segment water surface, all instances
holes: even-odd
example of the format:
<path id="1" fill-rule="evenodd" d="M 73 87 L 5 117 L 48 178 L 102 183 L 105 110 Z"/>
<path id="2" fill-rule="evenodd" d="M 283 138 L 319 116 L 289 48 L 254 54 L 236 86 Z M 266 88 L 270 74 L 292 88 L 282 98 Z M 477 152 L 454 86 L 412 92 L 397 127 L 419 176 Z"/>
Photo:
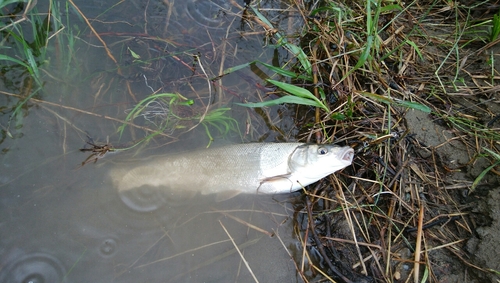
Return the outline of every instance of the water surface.
<path id="1" fill-rule="evenodd" d="M 257 59 L 266 62 L 276 59 L 285 60 L 285 53 L 266 46 L 265 33 L 245 34 L 251 31 L 241 19 L 241 10 L 229 1 L 190 0 L 186 1 L 132 1 L 111 3 L 74 1 L 100 35 L 117 61 L 116 65 L 74 8 L 64 9 L 65 2 L 58 2 L 66 27 L 59 35 L 76 40 L 70 45 L 67 40 L 60 46 L 54 37 L 47 44 L 46 62 L 41 67 L 44 85 L 22 114 L 11 119 L 12 111 L 19 99 L 13 96 L 28 88 L 20 73 L 6 74 L 0 85 L 1 91 L 14 95 L 0 95 L 4 109 L 0 118 L 2 129 L 0 177 L 0 282 L 255 282 L 300 282 L 290 253 L 299 243 L 292 236 L 293 198 L 300 194 L 280 196 L 256 196 L 242 195 L 224 202 L 216 202 L 214 196 L 181 197 L 147 189 L 121 195 L 113 187 L 107 173 L 114 164 L 154 155 L 206 146 L 210 142 L 205 129 L 210 130 L 215 138 L 229 142 L 270 141 L 284 140 L 292 136 L 295 130 L 287 107 L 274 107 L 267 113 L 235 107 L 232 103 L 255 98 L 258 82 L 262 83 L 255 69 L 247 68 L 207 83 L 207 79 L 220 75 L 222 70 Z M 134 121 L 139 127 L 127 127 L 121 136 L 117 132 L 119 126 L 137 102 L 156 91 L 178 93 L 195 102 L 193 107 L 181 109 L 187 118 L 203 112 L 206 106 L 233 108 L 225 114 L 237 121 L 239 130 L 222 135 L 213 127 L 196 126 L 198 121 L 175 120 L 163 135 L 129 151 L 108 154 L 105 158 L 82 165 L 88 154 L 79 151 L 91 137 L 96 144 L 104 144 L 108 141 L 116 147 L 125 147 L 151 133 L 140 127 L 151 128 L 163 117 L 153 114 L 166 105 L 151 105 L 152 116 L 140 116 Z M 48 7 L 43 2 L 37 6 L 38 12 L 48 11 Z M 269 2 L 270 7 L 279 3 Z"/>

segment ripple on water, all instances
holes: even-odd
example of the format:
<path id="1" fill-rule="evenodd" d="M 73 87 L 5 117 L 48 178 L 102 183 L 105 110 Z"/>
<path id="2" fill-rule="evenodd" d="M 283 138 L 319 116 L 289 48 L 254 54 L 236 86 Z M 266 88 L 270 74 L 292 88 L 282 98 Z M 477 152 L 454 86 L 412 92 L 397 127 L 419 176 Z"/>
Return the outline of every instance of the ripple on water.
<path id="1" fill-rule="evenodd" d="M 157 210 L 164 206 L 166 203 L 164 195 L 161 191 L 156 188 L 147 186 L 143 186 L 129 190 L 122 190 L 118 192 L 120 198 L 125 205 L 129 208 L 135 211 L 140 212 L 152 212 Z"/>
<path id="2" fill-rule="evenodd" d="M 0 283 L 23 282 L 37 283 L 60 282 L 64 282 L 64 276 L 66 273 L 65 269 L 59 260 L 51 255 L 43 253 L 34 253 L 25 255 L 1 268 L 0 277 Z"/>
<path id="3" fill-rule="evenodd" d="M 229 13 L 231 9 L 231 4 L 226 0 L 189 0 L 186 7 L 188 15 L 195 21 L 199 24 L 206 27 L 211 28 L 222 28 L 227 21 L 227 13 Z"/>

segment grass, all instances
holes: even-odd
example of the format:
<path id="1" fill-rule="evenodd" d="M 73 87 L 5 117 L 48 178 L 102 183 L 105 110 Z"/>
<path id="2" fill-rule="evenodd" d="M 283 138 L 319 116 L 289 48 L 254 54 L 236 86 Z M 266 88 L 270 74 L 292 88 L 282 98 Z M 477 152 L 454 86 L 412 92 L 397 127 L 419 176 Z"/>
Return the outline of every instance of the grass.
<path id="1" fill-rule="evenodd" d="M 306 227 L 301 229 L 304 253 L 309 253 L 308 245 L 325 246 L 321 256 L 342 267 L 339 273 L 333 265 L 328 268 L 328 276 L 347 277 L 353 281 L 366 279 L 365 274 L 371 274 L 367 266 L 376 267 L 379 280 L 389 282 L 400 279 L 407 282 L 439 282 L 435 255 L 427 254 L 428 245 L 441 245 L 471 236 L 465 216 L 460 217 L 458 226 L 465 228 L 441 227 L 446 231 L 437 235 L 423 224 L 434 223 L 429 215 L 439 213 L 429 206 L 428 197 L 439 199 L 437 206 L 444 206 L 450 215 L 462 212 L 462 208 L 449 193 L 439 190 L 446 182 L 446 171 L 436 163 L 439 158 L 434 148 L 430 159 L 417 159 L 413 149 L 426 147 L 411 133 L 416 125 L 405 125 L 405 114 L 410 108 L 430 115 L 453 134 L 453 140 L 461 140 L 471 154 L 469 161 L 471 165 L 483 150 L 491 156 L 498 155 L 498 128 L 487 121 L 495 121 L 495 111 L 489 110 L 475 97 L 483 95 L 485 100 L 492 99 L 489 90 L 494 91 L 498 73 L 494 66 L 496 56 L 489 54 L 487 63 L 482 66 L 488 73 L 479 76 L 480 62 L 471 47 L 496 41 L 497 36 L 498 15 L 488 15 L 478 20 L 473 14 L 484 2 L 469 6 L 461 5 L 447 6 L 437 0 L 422 7 L 414 1 L 404 5 L 392 2 L 368 1 L 354 3 L 329 1 L 323 2 L 294 3 L 289 9 L 298 11 L 303 17 L 304 27 L 298 36 L 286 35 L 275 29 L 264 13 L 254 10 L 254 21 L 273 34 L 272 45 L 287 49 L 295 57 L 280 68 L 287 72 L 273 71 L 280 77 L 289 81 L 274 84 L 289 95 L 246 105 L 250 107 L 266 107 L 285 102 L 318 109 L 320 113 L 311 127 L 303 134 L 304 138 L 313 136 L 319 132 L 323 141 L 335 139 L 355 146 L 358 153 L 355 168 L 350 174 L 354 181 L 336 177 L 331 184 L 336 190 L 313 190 L 307 198 L 309 213 L 298 216 L 297 223 L 307 223 Z M 439 252 L 447 257 L 449 252 L 476 272 L 489 272 L 465 260 L 463 252 L 453 244 L 456 248 L 442 247 Z M 485 168 L 468 189 L 470 193 L 489 176 L 494 179 L 492 172 L 498 165 L 498 159 Z M 334 230 L 333 221 L 341 222 L 343 217 L 351 234 L 340 234 Z M 405 248 L 414 252 L 413 257 L 397 258 L 398 251 Z M 397 262 L 416 261 L 406 273 Z M 348 246 L 328 238 L 356 240 Z M 368 248 L 360 243 L 384 243 L 379 246 Z M 335 102 L 329 102 L 327 94 L 337 93 Z M 305 274 L 305 266 L 299 264 L 298 274 Z M 293 101 L 289 96 L 309 99 L 306 101 Z M 478 32 L 477 27 L 485 28 L 488 32 Z M 411 227 L 415 235 L 404 232 Z M 451 36 L 444 35 L 449 29 L 453 30 Z"/>
<path id="2" fill-rule="evenodd" d="M 118 129 L 118 132 L 121 137 L 126 128 L 137 119 L 141 118 L 148 122 L 147 127 L 155 130 L 129 148 L 130 149 L 141 143 L 149 141 L 161 133 L 165 133 L 169 135 L 174 135 L 179 130 L 184 133 L 192 129 L 193 124 L 202 125 L 209 140 L 207 147 L 213 142 L 213 130 L 220 136 L 226 136 L 232 133 L 236 133 L 241 135 L 237 121 L 227 114 L 232 108 L 223 107 L 210 110 L 203 115 L 199 114 L 181 115 L 182 107 L 185 110 L 193 105 L 194 101 L 186 98 L 177 93 L 162 93 L 151 95 L 140 101 L 129 111 L 127 116 L 122 124 Z M 200 123 L 196 124 L 197 120 Z"/>
<path id="3" fill-rule="evenodd" d="M 4 70 L 14 76 L 24 76 L 28 77 L 23 90 L 24 96 L 19 96 L 14 93 L 6 93 L 12 97 L 16 97 L 20 99 L 12 109 L 9 124 L 14 120 L 16 125 L 22 125 L 21 109 L 28 109 L 27 105 L 29 101 L 44 102 L 39 99 L 44 95 L 44 88 L 45 80 L 54 80 L 64 82 L 70 82 L 80 79 L 80 67 L 74 65 L 79 64 L 76 57 L 78 50 L 77 44 L 81 45 L 80 32 L 85 29 L 71 22 L 69 16 L 75 10 L 80 16 L 81 22 L 85 22 L 92 33 L 102 42 L 107 55 L 116 65 L 116 69 L 102 73 L 116 72 L 121 76 L 126 67 L 113 56 L 112 51 L 102 39 L 79 8 L 71 1 L 63 3 L 51 0 L 48 11 L 44 13 L 39 12 L 37 7 L 36 2 L 26 1 L 26 7 L 22 16 L 19 20 L 10 22 L 6 20 L 0 26 L 0 31 L 4 36 L 0 45 L 0 49 L 6 50 L 0 57 Z M 146 131 L 145 136 L 116 150 L 128 150 L 159 135 L 165 137 L 176 132 L 176 136 L 183 132 L 188 132 L 201 125 L 209 140 L 209 144 L 213 141 L 214 135 L 226 135 L 230 133 L 240 134 L 236 120 L 226 115 L 231 108 L 223 107 L 210 109 L 210 104 L 202 109 L 185 110 L 194 104 L 194 100 L 186 98 L 179 93 L 157 93 L 148 83 L 148 78 L 143 74 L 146 86 L 154 93 L 141 99 L 128 110 L 128 115 L 122 120 L 117 132 L 121 138 L 126 128 L 142 129 Z M 134 48 L 128 47 L 124 44 L 126 51 L 133 59 L 133 63 L 130 68 L 144 68 L 165 59 L 165 56 L 142 56 Z M 6 11 L 24 1 L 9 1 L 1 3 L 1 8 Z M 172 52 L 169 57 L 182 62 L 181 55 L 189 55 L 185 52 Z M 60 105 L 56 105 L 61 108 L 71 109 L 89 115 L 103 115 Z M 131 89 L 130 80 L 125 81 L 132 100 L 137 100 Z M 12 137 L 10 126 L 2 127 L 8 136 Z M 146 127 L 135 124 L 140 118 L 144 121 Z M 49 69 L 53 64 L 57 64 L 56 73 Z M 14 72 L 19 72 L 24 75 L 14 75 Z M 155 42 L 155 36 L 148 39 Z M 94 96 L 98 98 L 102 95 L 98 93 Z M 184 113 L 176 113 L 180 108 Z M 68 87 L 66 83 L 60 87 Z M 123 61 L 127 58 L 119 58 Z M 199 66 L 203 70 L 200 62 Z"/>
<path id="4" fill-rule="evenodd" d="M 491 30 L 490 28 L 489 40 L 490 42 L 494 42 L 498 37 L 500 34 L 500 12 L 493 16 Z"/>
<path id="5" fill-rule="evenodd" d="M 358 39 L 367 43 L 352 54 L 357 58 L 355 65 L 349 68 L 335 84 L 337 85 L 341 83 L 359 69 L 366 65 L 370 71 L 380 70 L 381 66 L 375 66 L 375 58 L 379 57 L 380 48 L 381 44 L 377 25 L 380 15 L 403 10 L 398 4 L 383 6 L 377 2 L 377 8 L 372 16 L 371 9 L 372 5 L 367 5 L 365 38 Z M 300 80 L 304 84 L 317 84 L 317 71 L 313 74 L 314 66 L 310 63 L 319 60 L 315 58 L 308 58 L 305 51 L 288 40 L 276 30 L 268 19 L 256 9 L 251 7 L 252 11 L 255 15 L 254 19 L 266 29 L 272 31 L 277 46 L 285 48 L 296 57 L 299 66 L 290 71 L 285 65 L 278 68 L 259 62 L 282 77 L 292 79 L 296 81 Z M 285 103 L 290 104 L 304 105 L 317 107 L 338 120 L 346 116 L 342 113 L 331 113 L 326 101 L 325 89 L 314 87 L 315 95 L 305 88 L 289 83 L 268 79 L 267 81 L 283 90 L 288 94 L 276 99 L 253 103 L 238 103 L 238 105 L 255 108 L 260 107 L 267 107 Z M 312 18 L 320 14 L 327 14 L 330 20 L 339 24 L 346 20 L 349 25 L 353 24 L 346 18 L 353 12 L 345 9 L 341 9 L 332 2 L 324 4 L 327 6 L 317 8 L 310 13 Z M 321 39 L 331 35 L 332 29 L 321 25 L 318 21 L 312 21 L 313 26 L 309 26 L 307 32 L 318 33 L 317 39 L 309 40 L 317 45 L 310 52 L 313 57 L 317 53 L 316 49 L 325 49 L 329 47 Z M 404 107 L 430 112 L 430 108 L 417 102 L 407 101 L 399 99 L 383 98 L 379 95 L 363 92 L 363 94 L 380 101 Z M 412 41 L 407 39 L 406 43 L 411 46 L 421 55 L 417 45 Z M 225 71 L 225 74 L 238 70 L 245 65 L 242 65 Z M 248 64 L 255 64 L 255 61 Z"/>
<path id="6" fill-rule="evenodd" d="M 48 11 L 44 12 L 38 11 L 36 1 L 5 1 L 0 5 L 0 9 L 8 13 L 15 3 L 27 2 L 20 19 L 10 22 L 2 19 L 9 19 L 8 15 L 1 14 L 0 32 L 2 35 L 0 61 L 7 77 L 23 77 L 29 79 L 21 87 L 24 95 L 11 110 L 9 124 L 15 120 L 18 125 L 22 109 L 28 109 L 27 104 L 33 97 L 41 97 L 44 92 L 44 87 L 47 71 L 50 67 L 52 58 L 47 55 L 49 51 L 58 48 L 58 61 L 66 64 L 66 75 L 71 74 L 77 77 L 72 60 L 73 56 L 74 34 L 70 33 L 64 33 L 66 26 L 63 22 L 69 23 L 69 18 L 64 19 L 61 12 L 65 12 L 68 16 L 68 7 L 61 7 L 59 2 L 50 0 Z"/>
<path id="7" fill-rule="evenodd" d="M 139 116 L 141 116 L 156 127 L 161 131 L 173 131 L 177 126 L 178 121 L 183 118 L 175 114 L 173 108 L 177 106 L 189 106 L 193 104 L 193 101 L 186 98 L 179 94 L 173 93 L 162 93 L 149 96 L 137 103 L 129 112 L 124 122 L 130 122 Z M 121 137 L 127 125 L 124 123 L 117 129 Z"/>

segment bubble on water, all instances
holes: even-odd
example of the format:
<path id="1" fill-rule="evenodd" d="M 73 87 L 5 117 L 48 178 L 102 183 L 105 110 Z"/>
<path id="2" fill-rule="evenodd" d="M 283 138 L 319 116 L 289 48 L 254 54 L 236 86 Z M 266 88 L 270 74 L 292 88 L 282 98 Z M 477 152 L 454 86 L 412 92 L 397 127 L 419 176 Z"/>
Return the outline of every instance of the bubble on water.
<path id="1" fill-rule="evenodd" d="M 117 245 L 118 245 L 116 240 L 112 238 L 108 238 L 104 240 L 103 240 L 99 248 L 99 252 L 101 256 L 106 257 L 110 257 L 114 255 L 117 249 Z"/>
<path id="2" fill-rule="evenodd" d="M 66 272 L 64 267 L 58 259 L 50 255 L 42 253 L 34 253 L 25 255 L 11 263 L 7 263 L 6 267 L 1 268 L 0 279 L 0 283 L 15 282 L 43 283 L 56 282 L 64 282 L 64 275 Z"/>
<path id="3" fill-rule="evenodd" d="M 227 22 L 227 14 L 231 8 L 231 4 L 226 0 L 189 0 L 187 4 L 187 14 L 195 21 L 201 25 L 206 27 L 213 28 L 222 28 L 224 23 Z"/>

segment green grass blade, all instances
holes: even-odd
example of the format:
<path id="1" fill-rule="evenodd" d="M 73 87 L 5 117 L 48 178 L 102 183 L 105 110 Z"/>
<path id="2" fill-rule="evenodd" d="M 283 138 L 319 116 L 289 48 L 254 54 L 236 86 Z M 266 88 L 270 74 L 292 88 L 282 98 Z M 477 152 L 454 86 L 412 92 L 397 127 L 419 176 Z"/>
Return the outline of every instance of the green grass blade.
<path id="1" fill-rule="evenodd" d="M 268 79 L 267 81 L 280 88 L 293 95 L 301 97 L 316 100 L 318 99 L 308 90 L 304 88 L 300 87 L 290 84 L 274 80 Z"/>
<path id="2" fill-rule="evenodd" d="M 279 75 L 290 78 L 295 79 L 302 79 L 307 80 L 310 78 L 303 76 L 299 75 L 292 71 L 287 70 L 282 67 L 277 67 L 257 60 L 249 62 L 228 68 L 223 71 L 223 75 L 226 75 L 245 68 L 249 67 L 253 64 L 260 64 L 264 66 L 268 69 Z"/>
<path id="3" fill-rule="evenodd" d="M 25 63 L 15 58 L 10 57 L 5 55 L 0 54 L 0 61 L 2 60 L 6 61 L 10 61 L 20 65 L 24 67 L 29 70 L 30 70 L 30 67 Z"/>
<path id="4" fill-rule="evenodd" d="M 15 117 L 28 100 L 30 100 L 36 93 L 42 89 L 42 88 L 40 85 L 36 90 L 30 93 L 22 102 L 18 104 L 12 113 L 12 114 L 9 120 L 11 120 Z"/>
<path id="5" fill-rule="evenodd" d="M 312 66 L 307 56 L 302 49 L 295 45 L 290 43 L 285 39 L 284 45 L 296 56 L 309 77 L 312 77 Z"/>
<path id="6" fill-rule="evenodd" d="M 28 2 L 28 0 L 3 0 L 1 1 L 0 2 L 0 9 L 1 9 L 6 6 L 10 4 L 22 2 Z"/>
<path id="7" fill-rule="evenodd" d="M 406 39 L 406 43 L 413 47 L 419 56 L 421 60 L 424 60 L 424 58 L 419 48 L 412 40 Z"/>
<path id="8" fill-rule="evenodd" d="M 39 71 L 38 65 L 35 59 L 31 50 L 32 49 L 26 49 L 25 52 L 26 57 L 30 67 L 29 69 L 31 70 L 33 78 L 39 86 L 42 86 L 41 77 Z"/>
<path id="9" fill-rule="evenodd" d="M 495 41 L 500 33 L 500 12 L 493 16 L 492 24 L 493 24 L 491 29 L 490 36 L 490 42 L 491 42 Z"/>
<path id="10" fill-rule="evenodd" d="M 371 50 L 373 42 L 373 36 L 368 36 L 366 44 L 364 49 L 358 61 L 354 67 L 345 75 L 343 77 L 341 80 L 342 81 L 350 75 L 355 71 L 365 64 L 370 55 Z"/>
<path id="11" fill-rule="evenodd" d="M 137 103 L 128 114 L 125 119 L 126 122 L 129 122 L 136 118 L 145 109 L 145 105 L 149 102 L 153 101 L 157 99 L 165 99 L 165 98 L 169 99 L 169 105 L 175 104 L 180 105 L 192 105 L 194 102 L 190 100 L 179 94 L 173 93 L 158 93 L 160 94 L 155 94 L 145 98 Z M 122 124 L 117 131 L 121 137 L 125 128 L 127 124 Z"/>
<path id="12" fill-rule="evenodd" d="M 389 12 L 398 11 L 402 11 L 403 9 L 400 5 L 394 4 L 390 4 L 392 5 L 387 5 L 380 8 L 380 12 L 382 13 Z"/>
<path id="13" fill-rule="evenodd" d="M 492 156 L 499 161 L 500 161 L 500 154 L 497 153 L 487 148 L 483 147 L 483 151 L 484 150 L 490 154 Z"/>
<path id="14" fill-rule="evenodd" d="M 470 193 L 474 192 L 476 188 L 479 184 L 480 182 L 489 171 L 495 167 L 499 165 L 500 165 L 500 160 L 499 160 L 481 172 L 478 176 L 474 181 L 470 189 Z"/>
<path id="15" fill-rule="evenodd" d="M 239 65 L 228 68 L 223 71 L 223 75 L 226 75 L 234 72 L 248 67 L 256 62 L 257 61 L 253 61 Z"/>
<path id="16" fill-rule="evenodd" d="M 360 56 L 360 57 L 358 61 L 351 72 L 358 69 L 359 68 L 364 65 L 367 60 L 369 57 L 370 53 L 373 43 L 373 38 L 375 38 L 371 35 L 369 36 L 368 36 L 365 47 L 363 51 Z"/>
<path id="17" fill-rule="evenodd" d="M 428 106 L 415 102 L 400 100 L 396 100 L 393 102 L 397 105 L 405 107 L 412 109 L 418 110 L 427 113 L 431 113 L 432 110 Z"/>
<path id="18" fill-rule="evenodd" d="M 253 108 L 266 107 L 273 106 L 285 103 L 296 104 L 312 106 L 317 107 L 322 107 L 322 105 L 319 105 L 316 101 L 309 99 L 304 98 L 290 95 L 286 95 L 277 99 L 261 102 L 253 103 L 236 103 L 236 104 L 241 106 Z"/>
<path id="19" fill-rule="evenodd" d="M 278 81 L 268 79 L 267 81 L 295 96 L 311 100 L 313 100 L 317 106 L 323 109 L 328 112 L 330 112 L 329 111 L 328 107 L 317 98 L 308 90 L 304 88 L 300 87 L 290 84 Z"/>
<path id="20" fill-rule="evenodd" d="M 295 72 L 283 69 L 284 68 L 274 66 L 263 62 L 257 62 L 261 64 L 264 66 L 277 74 L 294 79 L 298 78 L 299 76 Z"/>
<path id="21" fill-rule="evenodd" d="M 279 44 L 284 46 L 292 52 L 294 56 L 296 56 L 300 63 L 303 68 L 306 72 L 309 77 L 312 77 L 312 66 L 309 61 L 307 56 L 303 50 L 297 46 L 288 42 L 289 41 L 278 32 L 276 31 L 275 36 Z M 272 24 L 255 8 L 252 6 L 252 10 L 259 19 L 267 25 L 272 28 L 274 28 Z"/>
<path id="22" fill-rule="evenodd" d="M 431 113 L 431 109 L 427 106 L 414 102 L 399 100 L 394 100 L 388 97 L 366 92 L 361 92 L 362 95 L 370 98 L 379 102 L 381 102 L 390 105 L 392 104 L 409 108 L 419 110 L 426 113 Z"/>

